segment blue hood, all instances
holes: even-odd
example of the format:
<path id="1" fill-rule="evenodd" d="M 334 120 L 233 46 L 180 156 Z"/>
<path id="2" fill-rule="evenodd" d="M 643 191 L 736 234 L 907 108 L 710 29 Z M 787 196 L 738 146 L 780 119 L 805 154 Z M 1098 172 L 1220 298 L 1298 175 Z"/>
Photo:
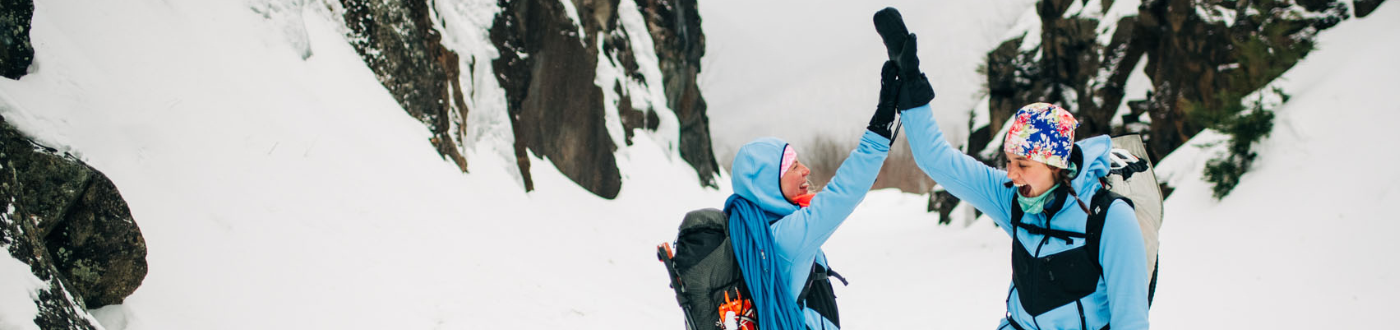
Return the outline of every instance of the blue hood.
<path id="1" fill-rule="evenodd" d="M 1101 184 L 1098 179 L 1108 174 L 1110 170 L 1109 154 L 1112 147 L 1112 140 L 1106 135 L 1101 135 L 1082 140 L 1076 143 L 1076 148 L 1081 152 L 1083 159 L 1079 165 L 1080 169 L 1071 183 L 1077 194 L 1085 198 L 1093 195 Z"/>
<path id="2" fill-rule="evenodd" d="M 798 206 L 786 200 L 781 192 L 780 171 L 783 152 L 788 143 L 774 137 L 763 137 L 746 144 L 740 148 L 732 164 L 732 184 L 734 193 L 755 204 L 765 211 L 783 216 L 791 214 L 799 210 Z"/>

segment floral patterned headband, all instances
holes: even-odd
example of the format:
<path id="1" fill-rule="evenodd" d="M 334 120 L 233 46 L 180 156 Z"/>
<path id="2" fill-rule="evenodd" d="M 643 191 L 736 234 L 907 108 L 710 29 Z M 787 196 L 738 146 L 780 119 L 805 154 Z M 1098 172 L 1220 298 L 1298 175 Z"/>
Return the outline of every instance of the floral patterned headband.
<path id="1" fill-rule="evenodd" d="M 1073 115 L 1063 108 L 1047 103 L 1034 103 L 1021 108 L 1012 118 L 1013 122 L 1005 138 L 1004 152 L 1025 157 L 1032 160 L 1063 169 L 1069 168 L 1068 162 L 1074 143 L 1074 130 L 1080 125 Z"/>

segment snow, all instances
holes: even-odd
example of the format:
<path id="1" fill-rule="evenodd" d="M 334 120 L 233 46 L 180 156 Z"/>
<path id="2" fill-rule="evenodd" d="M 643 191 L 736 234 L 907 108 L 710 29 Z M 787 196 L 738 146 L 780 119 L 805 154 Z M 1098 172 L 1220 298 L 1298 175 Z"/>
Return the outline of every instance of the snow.
<path id="1" fill-rule="evenodd" d="M 1071 18 L 1100 18 L 1102 6 L 1100 0 L 1087 0 L 1087 3 L 1079 1 L 1072 1 L 1070 7 L 1066 9 L 1066 10 L 1061 17 L 1066 19 Z"/>
<path id="2" fill-rule="evenodd" d="M 572 0 L 559 0 L 563 7 L 563 10 L 573 24 L 576 29 L 575 34 L 572 36 L 579 38 L 582 47 L 588 47 L 584 38 L 582 37 L 587 34 L 583 28 L 583 23 L 578 15 L 578 11 Z"/>
<path id="3" fill-rule="evenodd" d="M 108 329 L 679 329 L 683 321 L 653 247 L 674 237 L 681 215 L 694 208 L 719 207 L 729 192 L 727 177 L 717 189 L 701 188 L 693 170 L 673 152 L 676 128 L 638 135 L 617 153 L 624 184 L 615 201 L 598 198 L 567 179 L 546 160 L 530 154 L 536 191 L 525 193 L 519 184 L 504 101 L 489 64 L 496 52 L 482 31 L 498 9 L 489 0 L 434 4 L 446 46 L 461 54 L 470 106 L 465 154 L 473 171 L 464 174 L 432 149 L 427 129 L 403 111 L 347 43 L 336 1 L 284 2 L 301 14 L 264 15 L 271 2 L 158 1 L 118 3 L 60 0 L 35 3 L 33 73 L 17 80 L 0 79 L 0 116 L 45 144 L 73 153 L 108 175 L 119 187 L 147 239 L 150 273 L 126 303 L 89 311 Z M 1212 149 L 1185 147 L 1160 162 L 1158 175 L 1177 189 L 1165 203 L 1161 278 L 1151 318 L 1157 328 L 1360 328 L 1384 325 L 1400 263 L 1383 255 L 1400 247 L 1389 235 L 1400 228 L 1383 206 L 1400 203 L 1400 172 L 1370 169 L 1399 161 L 1370 142 L 1389 138 L 1386 121 L 1371 119 L 1400 111 L 1387 98 L 1400 67 L 1386 57 L 1400 50 L 1398 36 L 1400 6 L 1383 6 L 1371 15 L 1320 33 L 1319 48 L 1276 83 L 1293 97 L 1277 109 L 1276 129 L 1259 147 L 1259 159 L 1230 196 L 1216 202 L 1199 174 Z M 701 3 L 709 45 L 702 85 L 709 100 L 716 147 L 762 134 L 796 139 L 818 131 L 856 140 L 875 101 L 876 70 L 884 55 L 868 19 L 882 5 Z M 837 288 L 844 325 L 851 329 L 986 329 L 1002 318 L 1009 279 L 1009 238 L 985 218 L 973 221 L 965 204 L 954 211 L 955 226 L 937 226 L 937 214 L 924 212 L 928 197 L 881 189 L 872 193 L 824 247 L 833 266 L 852 282 Z M 963 140 L 971 111 L 982 102 L 974 69 L 1031 1 L 898 4 L 920 37 L 924 66 L 939 92 L 936 114 L 954 141 Z M 13 258 L 0 258 L 0 320 L 28 320 L 35 282 Z M 638 104 L 649 104 L 664 117 L 647 49 L 636 49 L 648 84 L 617 77 Z M 304 44 L 284 33 L 299 19 L 305 32 Z M 623 27 L 634 32 L 638 17 L 623 12 Z M 1220 140 L 1217 133 L 1203 133 L 1191 145 Z M 628 34 L 635 46 L 650 36 Z M 2 327 L 34 329 L 22 321 Z"/>
<path id="4" fill-rule="evenodd" d="M 1237 19 L 1237 12 L 1233 10 L 1220 5 L 1201 5 L 1194 8 L 1197 16 L 1201 18 L 1208 24 L 1222 23 L 1227 27 L 1232 27 L 1235 23 Z"/>
<path id="5" fill-rule="evenodd" d="M 103 308 L 98 314 L 115 329 L 226 329 L 281 328 L 348 329 L 492 327 L 522 329 L 603 328 L 622 323 L 666 324 L 680 321 L 651 247 L 672 235 L 683 211 L 721 204 L 724 190 L 702 189 L 690 166 L 646 135 L 638 135 L 618 166 L 627 174 L 617 200 L 602 200 L 575 185 L 541 158 L 532 158 L 536 192 L 524 193 L 512 173 L 515 160 L 498 157 L 500 143 L 486 134 L 466 156 L 472 161 L 472 174 L 463 174 L 431 148 L 428 130 L 402 110 L 346 42 L 332 3 L 309 5 L 303 14 L 313 55 L 303 61 L 291 44 L 283 42 L 277 30 L 261 28 L 271 22 L 242 4 L 213 2 L 86 3 L 57 1 L 37 3 L 33 30 L 37 70 L 18 81 L 0 81 L 5 119 L 49 144 L 73 151 L 106 174 L 119 186 L 148 243 L 150 272 L 141 286 L 122 306 Z M 443 17 L 451 24 L 472 24 L 460 11 Z M 494 80 L 477 65 L 475 83 Z"/>
<path id="6" fill-rule="evenodd" d="M 461 146 L 466 150 L 458 150 L 466 155 L 476 150 L 477 155 L 495 157 L 499 162 L 515 163 L 514 138 L 510 124 L 505 93 L 496 78 L 492 62 L 499 57 L 499 52 L 490 41 L 487 30 L 492 24 L 497 13 L 501 11 L 494 0 L 470 0 L 468 1 L 434 2 L 437 15 L 432 16 L 443 33 L 442 45 L 458 54 L 462 76 L 461 83 L 469 110 L 467 116 L 468 127 Z M 523 188 L 523 178 L 516 167 L 507 170 L 519 185 Z M 469 159 L 473 163 L 481 160 Z M 454 132 L 460 128 L 453 127 Z M 333 7 L 339 4 L 330 3 Z"/>
<path id="7" fill-rule="evenodd" d="M 40 328 L 31 321 L 38 315 L 38 308 L 35 302 L 38 298 L 39 291 L 47 288 L 46 283 L 32 274 L 28 265 L 6 253 L 0 257 L 0 330 L 36 330 Z M 8 251 L 8 246 L 0 245 L 0 251 Z"/>
<path id="8" fill-rule="evenodd" d="M 1110 43 L 1113 36 L 1116 32 L 1117 26 L 1120 20 L 1125 17 L 1140 15 L 1138 9 L 1141 5 L 1141 0 L 1119 0 L 1113 2 L 1111 6 L 1099 21 L 1099 25 L 1096 29 L 1098 35 L 1096 40 L 1099 45 L 1106 46 Z"/>
<path id="9" fill-rule="evenodd" d="M 1387 57 L 1400 50 L 1400 38 L 1387 32 L 1400 28 L 1400 6 L 1383 6 L 1367 18 L 1347 21 L 1319 34 L 1319 48 L 1276 82 L 1293 97 L 1277 111 L 1273 135 L 1256 146 L 1260 157 L 1229 196 L 1218 202 L 1211 198 L 1208 184 L 1196 178 L 1172 176 L 1178 190 L 1166 202 L 1164 213 L 1168 219 L 1162 229 L 1161 280 L 1153 313 L 1153 324 L 1164 328 L 1181 328 L 1204 324 L 1221 328 L 1370 328 L 1383 325 L 1382 317 L 1395 305 L 1388 300 L 1400 293 L 1394 282 L 1400 274 L 1400 262 L 1384 255 L 1400 247 L 1388 234 L 1400 229 L 1389 206 L 1400 202 L 1400 173 L 1370 168 L 1400 161 L 1393 153 L 1375 152 L 1373 141 L 1389 140 L 1389 123 L 1381 119 L 1400 109 L 1388 97 L 1400 68 Z M 1163 160 L 1161 170 L 1199 176 L 1206 155 L 1185 147 Z M 1219 137 L 1203 134 L 1191 142 Z M 1306 317 L 1268 317 L 1279 315 L 1298 315 Z M 1231 297 L 1235 299 L 1210 299 L 1205 297 Z"/>
<path id="10" fill-rule="evenodd" d="M 595 83 L 602 89 L 609 107 L 607 111 L 607 126 L 616 145 L 625 145 L 625 137 L 618 107 L 620 97 L 613 88 L 618 84 L 622 84 L 630 97 L 632 108 L 637 111 L 645 111 L 649 109 L 657 114 L 659 122 L 656 131 L 640 130 L 639 132 L 647 134 L 668 152 L 675 153 L 679 144 L 679 120 L 675 113 L 667 105 L 662 75 L 652 39 L 646 27 L 646 23 L 635 2 L 623 1 L 618 4 L 618 13 L 623 32 L 632 45 L 633 55 L 645 81 L 638 81 L 626 76 L 622 67 L 620 67 L 621 59 L 614 58 L 610 60 L 603 48 L 603 38 L 599 38 L 597 49 L 599 55 L 597 73 Z"/>
<path id="11" fill-rule="evenodd" d="M 1026 9 L 1017 20 L 1006 36 L 1003 40 L 1009 40 L 1013 38 L 1023 37 L 1022 42 L 1017 51 L 1024 52 L 1034 51 L 1040 48 L 1043 24 L 1036 8 L 1032 6 Z M 1036 59 L 1041 55 L 1037 52 Z"/>
<path id="12" fill-rule="evenodd" d="M 1143 100 L 1147 100 L 1149 91 L 1153 88 L 1151 80 L 1147 75 L 1145 70 L 1148 60 L 1145 54 L 1141 55 L 1126 82 L 1123 90 L 1124 94 L 1111 121 L 1111 125 L 1115 126 L 1119 126 L 1123 124 L 1123 116 L 1132 113 L 1128 105 L 1128 101 Z M 1145 115 L 1141 117 L 1150 120 L 1150 116 Z"/>
<path id="13" fill-rule="evenodd" d="M 634 109 L 651 109 L 658 115 L 659 125 L 654 132 L 642 131 L 651 136 L 660 146 L 664 146 L 670 152 L 674 153 L 679 144 L 680 126 L 678 116 L 667 105 L 664 82 L 654 44 L 644 19 L 635 2 L 621 1 L 618 6 L 618 17 L 633 46 L 634 57 L 645 80 L 641 81 L 625 79 L 631 95 Z"/>

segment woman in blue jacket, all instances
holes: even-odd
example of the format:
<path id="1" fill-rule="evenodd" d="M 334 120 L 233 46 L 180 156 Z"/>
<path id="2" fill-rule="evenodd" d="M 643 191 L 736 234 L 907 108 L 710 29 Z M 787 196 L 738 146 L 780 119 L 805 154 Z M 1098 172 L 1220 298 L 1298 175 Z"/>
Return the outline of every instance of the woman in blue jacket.
<path id="1" fill-rule="evenodd" d="M 1106 211 L 1096 256 L 1084 237 L 1091 212 L 1089 199 L 1104 188 L 1098 179 L 1109 173 L 1110 138 L 1101 135 L 1074 143 L 1075 118 L 1066 109 L 1040 102 L 1019 109 L 1004 140 L 1005 169 L 992 168 L 950 146 L 943 136 L 928 104 L 901 101 L 898 105 L 916 165 L 953 195 L 981 210 L 1012 237 L 1013 282 L 1006 301 L 1007 312 L 998 329 L 1108 329 L 1148 329 L 1148 277 L 1144 245 L 1133 209 L 1121 200 L 1112 202 Z M 919 72 L 914 35 L 899 33 L 905 29 L 898 13 L 889 8 L 876 15 L 876 26 L 900 70 L 898 81 L 902 92 L 928 88 L 927 78 Z"/>
<path id="2" fill-rule="evenodd" d="M 839 329 L 835 298 L 828 276 L 840 277 L 831 271 L 821 247 L 863 199 L 873 184 L 888 153 L 895 110 L 893 83 L 896 74 L 894 63 L 886 63 L 882 75 L 881 101 L 858 146 L 840 166 L 828 185 L 819 193 L 808 194 L 808 169 L 799 161 L 794 147 L 776 138 L 760 138 L 741 147 L 732 165 L 734 193 L 726 203 L 724 212 L 730 217 L 730 233 L 745 280 L 757 303 L 760 329 Z"/>

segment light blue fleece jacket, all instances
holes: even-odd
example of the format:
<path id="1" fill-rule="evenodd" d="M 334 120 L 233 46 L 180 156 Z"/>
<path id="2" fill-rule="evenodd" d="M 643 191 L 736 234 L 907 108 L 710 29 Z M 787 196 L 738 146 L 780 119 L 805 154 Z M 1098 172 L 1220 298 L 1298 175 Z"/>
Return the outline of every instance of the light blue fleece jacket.
<path id="1" fill-rule="evenodd" d="M 784 198 L 781 191 L 779 170 L 782 155 L 787 143 L 775 138 L 760 138 L 741 147 L 733 163 L 732 185 L 736 194 L 756 204 L 765 211 L 784 216 L 770 226 L 777 247 L 778 271 L 786 273 L 789 279 L 790 301 L 796 301 L 815 262 L 827 266 L 826 259 L 820 248 L 863 199 L 872 186 L 888 153 L 890 140 L 867 130 L 862 137 L 859 145 L 840 166 L 830 182 L 815 195 L 808 207 L 800 208 Z M 802 307 L 807 326 L 813 329 L 839 329 L 811 308 Z"/>
<path id="2" fill-rule="evenodd" d="M 1085 244 L 1083 239 L 1068 243 L 1058 239 L 1049 239 L 1009 225 L 1015 190 L 1004 186 L 1008 179 L 1005 171 L 990 167 L 950 146 L 943 137 L 929 105 L 902 111 L 902 118 L 914 158 L 920 168 L 949 192 L 985 213 L 1036 257 L 1050 256 Z M 1104 269 L 1095 292 L 1079 300 L 1084 310 L 1083 325 L 1090 329 L 1100 329 L 1107 325 L 1114 329 L 1148 329 L 1147 283 L 1148 277 L 1143 239 L 1133 209 L 1121 201 L 1116 201 L 1108 208 L 1099 251 L 1099 261 Z M 1097 180 L 1109 172 L 1108 154 L 1111 148 L 1111 140 L 1106 136 L 1097 136 L 1075 143 L 1084 156 L 1078 175 L 1071 182 L 1071 186 L 1088 206 L 1090 198 L 1103 187 Z M 1072 303 L 1061 306 L 1035 317 L 1024 311 L 1013 283 L 1007 302 L 1008 317 L 1027 329 L 1081 329 L 1080 308 Z M 1021 221 L 1029 224 L 1054 229 L 1081 233 L 1086 230 L 1087 214 L 1074 204 L 1073 196 L 1048 224 L 1044 213 L 1026 214 Z M 1003 319 L 999 328 L 1010 329 L 1007 319 Z"/>

